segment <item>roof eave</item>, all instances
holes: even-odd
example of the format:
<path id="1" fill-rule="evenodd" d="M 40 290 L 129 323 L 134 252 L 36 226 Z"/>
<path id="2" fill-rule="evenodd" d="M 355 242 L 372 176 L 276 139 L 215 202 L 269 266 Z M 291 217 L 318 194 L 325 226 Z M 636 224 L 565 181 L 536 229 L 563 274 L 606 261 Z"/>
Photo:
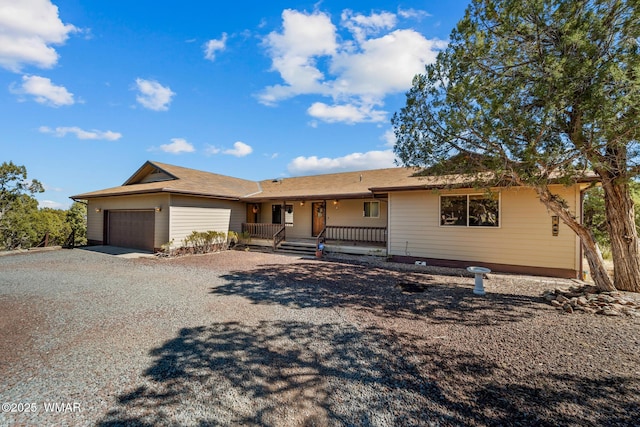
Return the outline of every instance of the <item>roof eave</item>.
<path id="1" fill-rule="evenodd" d="M 374 193 L 379 193 L 397 191 L 433 190 L 446 189 L 453 189 L 468 188 L 472 187 L 474 183 L 470 182 L 466 182 L 464 183 L 450 183 L 432 184 L 410 185 L 383 187 L 372 187 L 368 189 Z M 578 178 L 575 182 L 576 184 L 597 182 L 601 180 L 599 176 L 585 176 Z M 504 180 L 503 182 L 488 184 L 493 187 L 513 186 L 517 184 L 505 184 Z M 561 179 L 554 179 L 549 182 L 551 184 L 561 184 Z"/>
<path id="2" fill-rule="evenodd" d="M 435 186 L 419 185 L 421 186 L 406 186 L 384 187 L 374 187 L 370 188 L 371 192 L 376 194 L 394 191 L 403 191 L 426 190 L 438 188 L 440 187 Z"/>
<path id="3" fill-rule="evenodd" d="M 218 199 L 223 200 L 236 201 L 240 201 L 242 197 L 236 196 L 226 195 L 207 193 L 196 192 L 185 190 L 166 188 L 168 189 L 163 189 L 163 191 L 175 194 L 180 194 L 197 196 L 201 197 Z"/>
<path id="4" fill-rule="evenodd" d="M 241 199 L 236 196 L 222 195 L 207 193 L 196 192 L 192 191 L 167 188 L 159 188 L 157 189 L 138 190 L 126 191 L 122 191 L 93 195 L 89 193 L 69 197 L 74 200 L 85 200 L 109 197 L 128 196 L 142 194 L 167 193 L 186 195 L 234 201 L 238 201 Z"/>
<path id="5" fill-rule="evenodd" d="M 300 201 L 321 200 L 342 199 L 369 198 L 373 197 L 373 193 L 369 191 L 365 192 L 349 193 L 342 193 L 338 194 L 334 193 L 326 194 L 299 195 L 285 196 L 273 195 L 251 196 L 241 197 L 239 200 L 249 202 L 257 202 L 273 200 L 284 201 Z"/>

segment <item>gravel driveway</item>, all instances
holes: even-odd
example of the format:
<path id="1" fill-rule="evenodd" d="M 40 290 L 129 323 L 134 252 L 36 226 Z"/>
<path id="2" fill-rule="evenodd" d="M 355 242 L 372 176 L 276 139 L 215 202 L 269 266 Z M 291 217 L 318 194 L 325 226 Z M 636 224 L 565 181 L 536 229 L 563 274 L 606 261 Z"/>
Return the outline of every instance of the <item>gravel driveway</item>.
<path id="1" fill-rule="evenodd" d="M 172 259 L 128 259 L 77 249 L 0 257 L 0 403 L 0 425 L 202 426 L 213 425 L 365 425 L 378 426 L 433 425 L 544 425 L 553 426 L 638 425 L 640 414 L 640 320 L 634 318 L 562 313 L 541 301 L 542 291 L 567 282 L 519 276 L 493 275 L 485 283 L 486 297 L 473 295 L 473 280 L 457 271 L 390 269 L 374 265 L 308 260 L 281 255 L 236 251 Z M 403 292 L 404 285 L 421 292 Z"/>

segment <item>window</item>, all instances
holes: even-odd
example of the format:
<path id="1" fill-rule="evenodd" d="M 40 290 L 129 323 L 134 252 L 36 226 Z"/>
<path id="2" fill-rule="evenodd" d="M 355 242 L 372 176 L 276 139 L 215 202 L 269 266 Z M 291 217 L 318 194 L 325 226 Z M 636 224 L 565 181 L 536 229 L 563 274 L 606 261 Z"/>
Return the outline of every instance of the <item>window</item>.
<path id="1" fill-rule="evenodd" d="M 373 202 L 364 202 L 363 216 L 365 217 L 372 218 L 379 218 L 380 214 L 379 213 L 379 202 L 375 201 Z"/>
<path id="2" fill-rule="evenodd" d="M 294 219 L 293 216 L 293 205 L 286 205 L 285 216 L 285 225 L 288 226 L 293 226 Z"/>
<path id="3" fill-rule="evenodd" d="M 446 226 L 485 227 L 499 227 L 499 194 L 483 195 L 466 195 L 444 196 L 440 196 L 440 226 Z"/>
<path id="4" fill-rule="evenodd" d="M 272 224 L 282 224 L 282 205 L 272 205 Z M 293 205 L 286 205 L 284 212 L 285 225 L 289 226 L 293 226 Z"/>
<path id="5" fill-rule="evenodd" d="M 467 226 L 467 196 L 442 196 L 440 200 L 441 202 L 440 210 L 441 216 L 441 225 L 452 226 Z"/>
<path id="6" fill-rule="evenodd" d="M 499 224 L 499 198 L 497 194 L 492 194 L 491 196 L 481 195 L 469 195 L 469 226 L 497 227 Z"/>

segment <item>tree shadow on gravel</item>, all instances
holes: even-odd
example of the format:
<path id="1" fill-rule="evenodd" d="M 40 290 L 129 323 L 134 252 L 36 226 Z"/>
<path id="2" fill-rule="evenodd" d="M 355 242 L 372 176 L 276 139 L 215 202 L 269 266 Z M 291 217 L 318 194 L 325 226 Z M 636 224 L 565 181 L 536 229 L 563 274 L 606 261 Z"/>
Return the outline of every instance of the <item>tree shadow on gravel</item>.
<path id="1" fill-rule="evenodd" d="M 119 396 L 115 407 L 99 422 L 98 426 L 213 425 L 309 426 L 342 425 L 433 425 L 437 426 L 482 425 L 633 425 L 640 413 L 636 397 L 640 391 L 639 379 L 615 377 L 588 378 L 575 375 L 551 375 L 529 374 L 515 377 L 507 370 L 483 359 L 471 351 L 463 352 L 427 345 L 417 336 L 409 334 L 388 334 L 376 328 L 361 330 L 341 324 L 283 321 L 265 322 L 253 326 L 233 322 L 183 329 L 176 337 L 150 352 L 155 361 L 143 375 L 143 380 Z"/>
<path id="2" fill-rule="evenodd" d="M 472 325 L 484 325 L 525 320 L 535 315 L 537 310 L 548 307 L 541 299 L 524 295 L 488 293 L 481 298 L 473 294 L 473 277 L 448 277 L 445 283 L 439 282 L 436 276 L 423 273 L 391 271 L 364 265 L 350 265 L 335 263 L 296 263 L 288 265 L 266 265 L 252 270 L 232 272 L 222 276 L 228 283 L 211 289 L 211 293 L 217 295 L 240 295 L 257 304 L 277 304 L 292 308 L 351 308 L 370 312 L 376 316 L 392 318 L 422 319 L 426 316 L 430 322 Z M 403 292 L 403 288 L 417 288 L 422 292 Z"/>

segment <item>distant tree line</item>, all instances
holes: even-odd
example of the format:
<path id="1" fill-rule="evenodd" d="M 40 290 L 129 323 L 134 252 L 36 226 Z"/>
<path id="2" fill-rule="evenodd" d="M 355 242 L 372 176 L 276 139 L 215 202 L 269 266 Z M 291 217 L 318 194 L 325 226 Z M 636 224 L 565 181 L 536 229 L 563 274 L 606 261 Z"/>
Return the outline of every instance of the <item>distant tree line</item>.
<path id="1" fill-rule="evenodd" d="M 38 208 L 38 202 L 33 196 L 44 191 L 42 184 L 37 180 L 28 180 L 26 167 L 15 165 L 12 161 L 0 164 L 0 250 L 26 249 L 42 245 L 46 238 L 48 246 L 69 244 L 78 245 L 86 245 L 86 205 L 75 201 L 68 210 L 45 208 Z"/>

